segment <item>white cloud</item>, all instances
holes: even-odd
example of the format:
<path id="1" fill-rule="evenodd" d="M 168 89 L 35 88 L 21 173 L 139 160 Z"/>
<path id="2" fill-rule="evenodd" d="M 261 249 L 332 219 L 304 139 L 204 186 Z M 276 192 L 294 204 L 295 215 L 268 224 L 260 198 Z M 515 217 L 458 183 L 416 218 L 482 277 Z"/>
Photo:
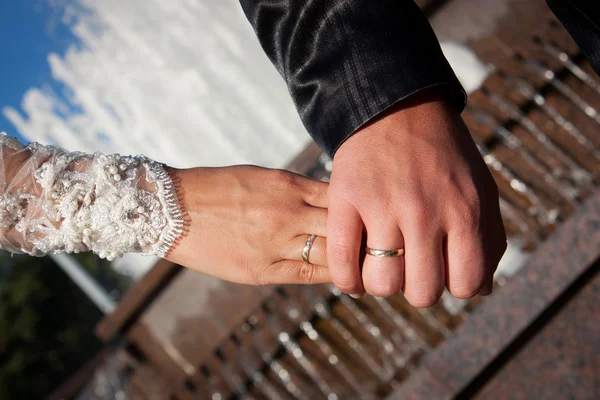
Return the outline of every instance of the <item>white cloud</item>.
<path id="1" fill-rule="evenodd" d="M 21 109 L 4 108 L 4 113 L 26 139 L 46 143 L 56 143 L 71 150 L 114 152 L 129 154 L 140 153 L 178 167 L 205 165 L 217 166 L 238 163 L 252 163 L 273 167 L 281 167 L 296 155 L 309 140 L 294 109 L 284 84 L 263 53 L 236 0 L 77 0 L 75 6 L 67 7 L 65 19 L 82 45 L 72 47 L 64 54 L 49 54 L 48 59 L 54 79 L 64 85 L 68 104 L 46 88 L 30 88 L 24 96 Z M 79 108 L 75 112 L 70 104 Z"/>

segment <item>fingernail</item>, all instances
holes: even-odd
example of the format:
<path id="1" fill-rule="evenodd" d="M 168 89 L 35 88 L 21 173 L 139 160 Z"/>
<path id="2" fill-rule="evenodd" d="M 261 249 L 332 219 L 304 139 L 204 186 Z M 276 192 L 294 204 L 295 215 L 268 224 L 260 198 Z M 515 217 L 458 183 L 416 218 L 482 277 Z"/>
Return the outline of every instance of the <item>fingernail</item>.
<path id="1" fill-rule="evenodd" d="M 349 296 L 355 299 L 358 299 L 362 297 L 364 295 L 362 294 L 349 294 Z"/>

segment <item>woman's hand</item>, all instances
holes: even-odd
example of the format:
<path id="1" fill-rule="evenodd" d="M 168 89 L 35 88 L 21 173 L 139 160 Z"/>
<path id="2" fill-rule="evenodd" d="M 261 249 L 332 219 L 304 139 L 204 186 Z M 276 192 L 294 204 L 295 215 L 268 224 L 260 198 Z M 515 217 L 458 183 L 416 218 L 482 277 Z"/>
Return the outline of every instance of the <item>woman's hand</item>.
<path id="1" fill-rule="evenodd" d="M 256 285 L 277 284 L 302 284 L 331 282 L 326 262 L 327 184 L 309 179 L 290 172 L 249 166 L 235 166 L 223 168 L 196 168 L 184 170 L 171 170 L 170 173 L 178 187 L 180 201 L 187 215 L 187 229 L 179 243 L 175 245 L 166 258 L 176 263 L 209 275 L 233 282 Z M 302 252 L 305 244 L 311 233 L 318 236 L 310 250 L 309 263 L 302 261 Z"/>

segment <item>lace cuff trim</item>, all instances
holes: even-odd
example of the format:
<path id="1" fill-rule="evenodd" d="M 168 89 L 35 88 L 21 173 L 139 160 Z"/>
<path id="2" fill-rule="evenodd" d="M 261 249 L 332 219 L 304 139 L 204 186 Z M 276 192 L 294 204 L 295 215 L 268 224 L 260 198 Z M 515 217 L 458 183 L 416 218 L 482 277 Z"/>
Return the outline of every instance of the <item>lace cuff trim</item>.
<path id="1" fill-rule="evenodd" d="M 112 260 L 128 252 L 164 257 L 183 232 L 183 217 L 174 184 L 164 165 L 142 156 L 128 157 L 117 155 L 70 153 L 56 146 L 43 146 L 34 142 L 25 147 L 13 138 L 0 134 L 0 167 L 5 177 L 0 183 L 0 246 L 6 250 L 34 255 L 43 255 L 51 253 L 93 251 L 101 257 Z"/>

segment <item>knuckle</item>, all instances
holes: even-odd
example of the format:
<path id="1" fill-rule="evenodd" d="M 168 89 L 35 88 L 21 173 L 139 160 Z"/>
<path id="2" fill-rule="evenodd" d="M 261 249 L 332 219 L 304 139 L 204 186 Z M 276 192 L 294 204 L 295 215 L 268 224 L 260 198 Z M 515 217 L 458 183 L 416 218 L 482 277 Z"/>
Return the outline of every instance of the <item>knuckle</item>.
<path id="1" fill-rule="evenodd" d="M 478 285 L 470 285 L 454 287 L 451 288 L 450 291 L 453 296 L 460 299 L 468 299 L 474 297 L 479 291 L 482 285 L 480 284 Z"/>
<path id="2" fill-rule="evenodd" d="M 428 294 L 420 294 L 408 297 L 406 299 L 413 307 L 418 308 L 425 308 L 433 306 L 436 304 L 441 296 L 441 293 L 430 293 Z"/>
<path id="3" fill-rule="evenodd" d="M 311 284 L 313 282 L 315 274 L 315 266 L 312 264 L 305 262 L 303 262 L 299 270 L 298 271 L 298 275 L 299 281 L 307 284 Z"/>
<path id="4" fill-rule="evenodd" d="M 484 281 L 484 277 L 483 274 L 477 274 L 477 276 L 460 280 L 456 284 L 450 285 L 449 290 L 454 297 L 462 299 L 466 299 L 474 297 L 479 291 L 483 285 Z"/>
<path id="5" fill-rule="evenodd" d="M 382 284 L 372 285 L 368 288 L 366 288 L 367 293 L 377 297 L 388 297 L 396 294 L 400 292 L 401 288 L 399 283 L 394 282 L 390 281 L 390 282 Z"/>
<path id="6" fill-rule="evenodd" d="M 362 289 L 358 283 L 358 282 L 352 280 L 348 278 L 344 278 L 340 279 L 333 279 L 333 282 L 336 287 L 341 291 L 345 293 L 351 294 L 358 293 L 362 292 Z"/>
<path id="7" fill-rule="evenodd" d="M 485 271 L 486 271 L 484 260 L 482 260 L 477 265 L 465 263 L 463 267 L 460 267 L 458 271 L 454 267 L 450 272 L 450 278 L 448 288 L 451 294 L 456 298 L 465 299 L 471 298 L 479 292 L 484 283 L 486 275 Z M 471 268 L 465 267 L 469 265 L 473 266 Z"/>
<path id="8" fill-rule="evenodd" d="M 438 284 L 433 284 L 425 288 L 422 288 L 419 290 L 405 293 L 405 297 L 408 302 L 414 307 L 419 308 L 425 308 L 433 306 L 438 302 L 442 295 L 445 287 L 442 283 Z"/>

